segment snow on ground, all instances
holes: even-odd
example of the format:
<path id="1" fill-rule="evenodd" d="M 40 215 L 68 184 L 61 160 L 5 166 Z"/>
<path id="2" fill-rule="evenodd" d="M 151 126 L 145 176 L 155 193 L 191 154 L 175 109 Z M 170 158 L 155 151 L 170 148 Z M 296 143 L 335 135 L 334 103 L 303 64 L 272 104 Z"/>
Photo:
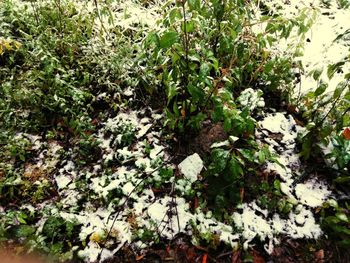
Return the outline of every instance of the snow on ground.
<path id="1" fill-rule="evenodd" d="M 139 111 L 122 111 L 115 117 L 109 118 L 102 124 L 102 128 L 94 136 L 97 141 L 102 152 L 102 158 L 93 163 L 82 166 L 78 163 L 77 156 L 74 149 L 63 151 L 61 146 L 54 142 L 44 143 L 40 137 L 27 134 L 18 134 L 16 140 L 26 139 L 38 153 L 37 162 L 40 168 L 46 169 L 48 165 L 54 165 L 49 169 L 54 172 L 53 179 L 57 187 L 59 199 L 46 202 L 40 205 L 40 211 L 48 211 L 41 222 L 38 222 L 39 232 L 48 216 L 59 216 L 69 221 L 78 222 L 81 226 L 79 237 L 82 243 L 87 242 L 87 246 L 82 250 L 77 253 L 88 262 L 93 262 L 101 252 L 99 245 L 106 236 L 107 232 L 111 229 L 110 238 L 115 240 L 118 246 L 111 249 L 104 249 L 101 259 L 113 255 L 126 243 L 131 243 L 135 236 L 135 228 L 129 221 L 130 215 L 135 215 L 135 219 L 141 228 L 152 229 L 155 233 L 159 227 L 149 222 L 159 222 L 159 224 L 165 225 L 157 216 L 159 205 L 167 205 L 168 200 L 155 199 L 153 192 L 148 185 L 159 182 L 163 183 L 170 182 L 168 178 L 163 178 L 159 168 L 168 166 L 162 164 L 170 158 L 164 150 L 164 144 L 160 141 L 161 133 L 153 129 L 156 123 L 162 116 L 148 110 Z M 164 232 L 168 238 L 171 232 L 183 231 L 183 228 Z M 179 215 L 185 214 L 185 209 L 179 205 Z M 118 208 L 124 204 L 126 208 L 118 212 Z M 178 203 L 184 199 L 176 199 Z M 183 202 L 184 207 L 189 206 Z M 129 200 L 132 206 L 127 201 Z"/>
<path id="2" fill-rule="evenodd" d="M 162 145 L 156 138 L 158 134 L 150 127 L 143 136 L 151 139 L 152 150 L 146 154 L 143 142 L 137 134 L 153 121 L 130 111 L 121 113 L 114 117 L 107 120 L 97 136 L 105 153 L 103 163 L 94 165 L 91 173 L 78 170 L 73 161 L 66 161 L 55 176 L 64 208 L 59 214 L 65 219 L 78 221 L 81 225 L 80 238 L 82 242 L 88 240 L 87 246 L 82 250 L 78 251 L 78 255 L 90 262 L 96 259 L 101 252 L 101 258 L 107 258 L 113 255 L 126 243 L 143 248 L 151 244 L 133 240 L 146 231 L 151 231 L 154 236 L 159 236 L 170 239 L 179 233 L 193 234 L 194 228 L 203 235 L 210 234 L 216 234 L 220 240 L 236 248 L 242 239 L 245 247 L 254 246 L 253 239 L 257 237 L 264 242 L 266 251 L 271 253 L 275 244 L 279 244 L 279 235 L 288 236 L 292 238 L 320 238 L 322 232 L 313 215 L 313 208 L 320 206 L 331 194 L 324 182 L 309 181 L 292 186 L 300 163 L 294 149 L 297 133 L 303 128 L 297 127 L 292 117 L 279 113 L 268 114 L 259 124 L 260 128 L 257 132 L 258 136 L 262 137 L 262 131 L 282 134 L 282 144 L 276 141 L 276 145 L 284 145 L 283 149 L 274 150 L 272 142 L 271 149 L 279 155 L 278 160 L 282 165 L 270 162 L 266 166 L 268 172 L 275 172 L 280 175 L 282 192 L 294 203 L 294 207 L 286 217 L 274 212 L 270 212 L 259 207 L 258 202 L 243 203 L 232 215 L 233 222 L 238 231 L 234 230 L 233 225 L 222 223 L 215 219 L 210 212 L 205 213 L 198 208 L 195 213 L 190 211 L 190 204 L 183 198 L 175 194 L 156 197 L 152 190 L 144 182 L 143 173 L 147 173 L 147 180 L 160 180 L 159 173 L 152 168 L 152 161 L 159 159 L 167 160 L 166 145 Z M 97 208 L 89 202 L 85 203 L 77 210 L 76 205 L 84 194 L 73 184 L 82 177 L 87 179 L 90 195 L 95 195 L 104 200 L 108 200 L 110 194 L 115 191 L 119 191 L 119 198 L 115 199 L 118 206 L 124 205 L 124 209 L 120 210 L 111 202 L 106 208 Z M 198 180 L 203 167 L 203 162 L 197 153 L 184 159 L 177 167 L 187 181 L 186 186 L 191 187 L 192 183 Z M 122 163 L 113 173 L 107 174 L 100 169 L 107 161 L 124 160 L 124 158 L 135 161 L 124 165 Z M 121 131 L 131 131 L 135 134 L 136 142 L 128 146 L 121 145 L 120 135 Z M 99 245 L 110 229 L 112 233 L 106 243 L 106 248 L 101 250 Z M 122 147 L 124 153 L 119 156 L 118 147 Z M 179 179 L 175 184 L 182 184 L 183 179 Z M 134 223 L 129 222 L 131 214 L 134 219 Z M 193 243 L 198 242 L 198 237 L 194 236 Z M 116 247 L 107 247 L 114 242 Z M 181 191 L 181 185 L 174 188 Z M 125 130 L 121 127 L 130 127 Z M 169 179 L 168 183 L 175 182 Z M 129 195 L 130 201 L 126 202 Z"/>
<path id="3" fill-rule="evenodd" d="M 100 31 L 102 28 L 102 24 L 108 30 L 110 30 L 117 26 L 125 30 L 131 29 L 132 30 L 139 31 L 140 27 L 144 27 L 153 28 L 157 27 L 157 21 L 160 17 L 159 13 L 159 9 L 160 3 L 154 0 L 153 4 L 145 8 L 135 1 L 131 0 L 121 1 L 116 0 L 108 2 L 108 12 L 102 8 L 106 8 L 102 2 L 98 1 L 98 8 L 101 14 L 102 21 L 100 20 L 95 21 L 96 25 L 96 29 Z M 90 13 L 96 12 L 96 5 L 94 1 L 78 1 L 75 3 L 79 10 L 84 11 Z"/>
<path id="4" fill-rule="evenodd" d="M 298 198 L 302 204 L 304 204 L 310 207 L 319 207 L 326 201 L 328 196 L 330 196 L 331 192 L 327 189 L 327 185 L 323 182 L 319 182 L 314 179 L 312 179 L 302 184 L 297 184 L 295 188 L 295 193 Z"/>
<path id="5" fill-rule="evenodd" d="M 303 131 L 304 129 L 296 124 L 291 115 L 286 116 L 286 113 L 279 112 L 268 114 L 258 124 L 260 128 L 256 131 L 256 135 L 263 143 L 264 137 L 268 137 L 271 134 L 281 134 L 281 141 L 270 138 L 265 138 L 265 142 L 269 145 L 270 151 L 277 156 L 277 162 L 268 162 L 266 165 L 266 172 L 278 174 L 281 180 L 281 192 L 286 195 L 288 202 L 292 204 L 294 208 L 289 212 L 287 220 L 277 213 L 272 213 L 259 207 L 255 201 L 242 204 L 241 208 L 241 212 L 235 212 L 233 216 L 236 226 L 241 230 L 242 237 L 244 241 L 244 247 L 247 248 L 250 243 L 255 237 L 259 237 L 261 241 L 266 241 L 265 248 L 268 253 L 272 253 L 274 245 L 279 244 L 278 236 L 282 234 L 292 238 L 311 238 L 318 239 L 322 234 L 322 230 L 315 220 L 312 208 L 320 207 L 331 196 L 331 192 L 325 182 L 310 179 L 304 183 L 300 182 L 294 186 L 294 183 L 298 178 L 302 169 L 296 149 L 296 140 L 298 133 Z"/>
<path id="6" fill-rule="evenodd" d="M 322 205 L 332 195 L 326 183 L 312 179 L 297 184 L 293 184 L 301 169 L 299 159 L 295 149 L 297 133 L 304 130 L 295 123 L 292 117 L 280 112 L 268 114 L 259 122 L 256 134 L 262 143 L 268 143 L 271 151 L 275 153 L 280 164 L 269 161 L 266 165 L 266 172 L 279 174 L 281 181 L 281 190 L 287 200 L 293 204 L 291 211 L 285 216 L 275 211 L 269 211 L 261 208 L 258 201 L 241 204 L 231 216 L 233 224 L 223 223 L 214 218 L 210 211 L 204 212 L 198 207 L 195 212 L 191 212 L 189 203 L 180 194 L 192 188 L 192 183 L 200 179 L 204 164 L 198 154 L 193 154 L 184 159 L 177 167 L 184 177 L 174 181 L 174 177 L 162 178 L 159 168 L 168 160 L 167 146 L 158 139 L 161 135 L 152 122 L 156 119 L 161 119 L 159 115 L 142 110 L 138 112 L 132 111 L 122 111 L 114 117 L 108 118 L 95 136 L 102 150 L 102 159 L 81 168 L 75 158 L 72 149 L 65 153 L 65 160 L 59 161 L 62 152 L 60 146 L 52 141 L 44 147 L 40 137 L 26 136 L 35 146 L 39 152 L 37 161 L 44 166 L 48 162 L 59 167 L 53 176 L 58 189 L 59 199 L 41 204 L 41 210 L 48 212 L 38 224 L 38 234 L 49 215 L 60 216 L 66 220 L 80 223 L 79 240 L 87 245 L 81 249 L 76 248 L 79 256 L 87 262 L 109 258 L 125 244 L 130 244 L 140 249 L 151 245 L 153 241 L 140 241 L 139 237 L 149 231 L 154 238 L 158 236 L 170 239 L 179 233 L 192 234 L 194 244 L 199 242 L 199 235 L 215 235 L 222 241 L 236 249 L 243 239 L 244 249 L 254 245 L 253 240 L 257 237 L 263 242 L 268 253 L 272 253 L 274 245 L 278 244 L 281 235 L 293 238 L 319 238 L 323 233 L 313 214 L 314 209 Z M 175 192 L 170 192 L 164 195 L 156 195 L 150 186 L 157 182 L 175 184 Z M 280 140 L 268 138 L 270 134 L 281 134 Z M 175 166 L 170 163 L 163 166 L 170 168 Z M 111 171 L 108 167 L 114 167 Z"/>
<path id="7" fill-rule="evenodd" d="M 306 16 L 313 19 L 313 24 L 310 29 L 305 35 L 304 40 L 297 36 L 296 30 L 292 32 L 291 36 L 287 39 L 281 39 L 276 46 L 279 51 L 288 53 L 295 52 L 296 44 L 301 41 L 303 48 L 303 54 L 297 58 L 303 65 L 305 72 L 301 76 L 301 84 L 295 88 L 301 89 L 302 94 L 317 88 L 318 82 L 308 75 L 314 69 L 323 70 L 320 78 L 328 84 L 328 92 L 333 91 L 339 82 L 343 80 L 346 73 L 350 71 L 350 63 L 345 63 L 343 72 L 336 73 L 330 81 L 327 76 L 327 66 L 341 61 L 349 55 L 349 45 L 346 41 L 342 40 L 335 41 L 336 37 L 350 28 L 350 13 L 349 9 L 339 8 L 337 1 L 323 1 L 329 4 L 322 4 L 322 0 L 290 0 L 286 1 L 272 0 L 268 0 L 263 2 L 275 12 L 281 14 L 286 18 L 294 18 L 305 12 Z M 266 23 L 255 26 L 255 30 L 259 31 L 266 27 Z M 313 17 L 314 13 L 317 16 Z"/>
<path id="8" fill-rule="evenodd" d="M 242 212 L 240 213 L 234 213 L 233 217 L 235 224 L 242 232 L 241 234 L 244 241 L 243 247 L 247 250 L 249 244 L 256 236 L 262 241 L 267 241 L 264 247 L 268 253 L 272 253 L 274 245 L 278 245 L 279 243 L 278 236 L 283 234 L 292 238 L 312 238 L 317 239 L 322 235 L 322 231 L 319 225 L 315 221 L 312 211 L 305 206 L 301 206 L 289 213 L 288 218 L 286 219 L 282 219 L 279 214 L 275 214 L 268 216 L 268 210 L 263 210 L 254 202 L 248 204 L 246 203 L 241 206 Z"/>
<path id="9" fill-rule="evenodd" d="M 301 175 L 301 166 L 296 148 L 296 141 L 298 134 L 304 132 L 305 128 L 298 125 L 290 114 L 287 118 L 285 113 L 279 112 L 278 113 L 268 114 L 262 121 L 258 122 L 261 130 L 256 132 L 257 138 L 263 138 L 264 128 L 270 132 L 268 133 L 265 132 L 265 136 L 269 136 L 269 133 L 280 134 L 282 135 L 282 140 L 278 142 L 271 138 L 264 138 L 265 142 L 269 144 L 270 151 L 276 154 L 278 163 L 268 162 L 266 168 L 266 172 L 274 172 L 278 174 L 282 180 L 281 185 L 281 191 L 293 200 L 297 200 L 302 203 L 311 207 L 316 207 L 321 205 L 327 198 L 330 194 L 325 183 L 313 180 L 310 181 L 303 184 L 296 184 L 296 188 L 294 185 L 297 180 Z"/>

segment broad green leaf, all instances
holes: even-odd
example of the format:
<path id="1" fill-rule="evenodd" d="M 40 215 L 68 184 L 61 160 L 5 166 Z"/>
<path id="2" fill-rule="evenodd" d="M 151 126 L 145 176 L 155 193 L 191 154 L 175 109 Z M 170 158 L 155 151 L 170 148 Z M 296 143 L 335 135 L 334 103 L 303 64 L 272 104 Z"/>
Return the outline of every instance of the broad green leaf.
<path id="1" fill-rule="evenodd" d="M 18 225 L 20 226 L 16 226 L 14 232 L 16 237 L 19 238 L 23 238 L 28 237 L 33 234 L 34 234 L 36 230 L 32 226 L 24 225 Z"/>
<path id="2" fill-rule="evenodd" d="M 239 149 L 239 151 L 245 159 L 251 162 L 253 162 L 255 158 L 254 155 L 254 151 L 247 149 Z"/>
<path id="3" fill-rule="evenodd" d="M 320 77 L 323 71 L 323 68 L 319 69 L 316 69 L 314 70 L 312 75 L 315 81 L 316 80 L 317 81 Z"/>
<path id="4" fill-rule="evenodd" d="M 274 63 L 276 63 L 272 60 L 271 60 L 267 62 L 264 67 L 264 73 L 266 74 L 270 73 L 274 66 Z"/>
<path id="5" fill-rule="evenodd" d="M 189 64 L 189 68 L 192 72 L 196 70 L 198 66 L 196 63 L 194 63 L 190 62 Z"/>
<path id="6" fill-rule="evenodd" d="M 314 95 L 317 96 L 318 96 L 324 93 L 326 90 L 328 86 L 328 84 L 324 82 L 321 81 L 321 82 L 317 89 L 315 90 Z"/>
<path id="7" fill-rule="evenodd" d="M 306 33 L 307 32 L 309 28 L 303 24 L 300 24 L 299 27 L 298 33 L 299 35 L 303 33 Z"/>
<path id="8" fill-rule="evenodd" d="M 180 19 L 182 18 L 181 9 L 179 8 L 175 8 L 171 10 L 169 14 L 169 17 L 170 23 L 173 23 L 177 20 L 175 19 Z"/>
<path id="9" fill-rule="evenodd" d="M 274 188 L 280 191 L 281 189 L 281 185 L 280 181 L 276 179 L 275 181 L 274 179 Z"/>
<path id="10" fill-rule="evenodd" d="M 230 31 L 232 40 L 235 40 L 237 37 L 237 31 L 236 31 L 232 28 L 230 28 Z"/>
<path id="11" fill-rule="evenodd" d="M 175 117 L 179 117 L 180 116 L 180 112 L 178 108 L 178 104 L 176 103 L 177 102 L 173 103 L 173 111 L 175 115 Z"/>
<path id="12" fill-rule="evenodd" d="M 230 173 L 231 179 L 236 180 L 240 178 L 243 174 L 243 170 L 240 164 L 240 163 L 235 156 L 232 156 L 229 162 L 228 163 L 228 169 Z"/>
<path id="13" fill-rule="evenodd" d="M 347 82 L 346 81 L 342 81 L 339 83 L 338 84 L 335 90 L 334 91 L 333 95 L 333 99 L 335 99 L 339 97 L 346 87 L 347 86 Z"/>
<path id="14" fill-rule="evenodd" d="M 284 207 L 282 211 L 282 212 L 286 214 L 290 212 L 292 210 L 293 206 L 294 205 L 290 203 L 288 202 L 287 202 Z"/>
<path id="15" fill-rule="evenodd" d="M 230 121 L 233 121 L 229 118 L 225 117 L 223 126 L 225 131 L 227 132 L 231 130 L 232 126 L 232 122 Z"/>
<path id="16" fill-rule="evenodd" d="M 221 91 L 220 95 L 222 100 L 222 101 L 227 102 L 233 102 L 234 98 L 233 100 L 232 92 L 229 91 L 225 89 L 226 90 Z"/>
<path id="17" fill-rule="evenodd" d="M 277 39 L 271 36 L 267 35 L 266 38 L 270 46 L 274 45 L 273 44 L 276 40 Z"/>
<path id="18" fill-rule="evenodd" d="M 194 21 L 186 21 L 186 28 L 184 27 L 185 23 L 183 21 L 181 25 L 181 29 L 184 33 L 185 31 L 185 28 L 186 30 L 186 34 L 187 33 L 193 32 L 195 27 L 195 25 Z"/>
<path id="19" fill-rule="evenodd" d="M 173 169 L 171 168 L 161 168 L 159 171 L 159 173 L 160 177 L 166 180 L 170 179 L 172 177 L 173 173 Z"/>
<path id="20" fill-rule="evenodd" d="M 18 216 L 17 220 L 22 224 L 26 224 L 28 223 L 24 220 L 27 218 L 26 214 L 23 213 L 23 215 Z"/>
<path id="21" fill-rule="evenodd" d="M 226 205 L 226 201 L 224 200 L 226 200 L 224 196 L 222 195 L 217 195 L 215 198 L 215 202 L 216 206 L 221 207 L 225 207 Z"/>
<path id="22" fill-rule="evenodd" d="M 166 89 L 167 89 L 167 102 L 169 105 L 169 103 L 173 97 L 177 94 L 177 91 L 176 86 L 171 83 L 171 84 L 168 85 Z"/>
<path id="23" fill-rule="evenodd" d="M 195 101 L 199 101 L 204 99 L 205 94 L 202 88 L 197 84 L 198 85 L 189 84 L 187 87 L 188 91 L 192 97 L 193 100 Z"/>
<path id="24" fill-rule="evenodd" d="M 195 129 L 200 130 L 202 122 L 207 118 L 207 115 L 203 113 L 199 112 L 201 113 L 196 114 L 198 115 L 191 116 L 190 123 L 191 126 Z"/>
<path id="25" fill-rule="evenodd" d="M 278 202 L 277 207 L 280 212 L 282 212 L 286 204 L 286 201 L 283 199 L 282 199 Z"/>
<path id="26" fill-rule="evenodd" d="M 333 78 L 334 74 L 345 64 L 345 61 L 341 61 L 341 62 L 336 63 L 328 66 L 327 73 L 327 75 L 329 79 Z"/>
<path id="27" fill-rule="evenodd" d="M 334 225 L 332 226 L 335 232 L 339 233 L 343 233 L 347 235 L 350 235 L 350 229 L 348 227 L 340 225 Z"/>
<path id="28" fill-rule="evenodd" d="M 338 202 L 337 201 L 333 199 L 329 199 L 327 202 L 328 205 L 335 208 L 338 208 Z"/>
<path id="29" fill-rule="evenodd" d="M 190 10 L 194 10 L 199 11 L 200 9 L 200 0 L 188 0 L 187 3 L 188 1 L 188 5 L 190 9 Z"/>
<path id="30" fill-rule="evenodd" d="M 157 33 L 153 32 L 152 32 L 145 38 L 144 43 L 144 44 L 147 48 L 148 47 L 153 43 L 157 46 L 159 46 L 159 37 Z"/>
<path id="31" fill-rule="evenodd" d="M 325 220 L 328 224 L 333 225 L 335 225 L 339 223 L 340 221 L 339 219 L 334 216 L 328 216 L 330 217 L 326 217 Z"/>
<path id="32" fill-rule="evenodd" d="M 174 52 L 172 55 L 172 63 L 174 64 L 181 58 L 178 53 Z"/>
<path id="33" fill-rule="evenodd" d="M 202 63 L 200 67 L 200 71 L 199 73 L 200 77 L 204 78 L 205 76 L 206 78 L 207 74 L 208 76 L 211 68 L 211 65 L 207 63 Z"/>
<path id="34" fill-rule="evenodd" d="M 265 29 L 265 33 L 266 32 L 271 34 L 277 31 L 278 30 L 278 26 L 276 24 L 272 23 L 268 23 Z"/>
<path id="35" fill-rule="evenodd" d="M 224 116 L 223 109 L 222 105 L 216 105 L 214 108 L 213 112 L 212 113 L 212 118 L 214 122 L 217 122 L 222 120 Z"/>
<path id="36" fill-rule="evenodd" d="M 258 155 L 259 163 L 263 164 L 265 162 L 266 158 L 265 154 L 263 150 L 262 150 L 258 152 Z"/>
<path id="37" fill-rule="evenodd" d="M 64 246 L 62 242 L 57 242 L 59 243 L 54 243 L 50 248 L 50 252 L 53 254 L 57 255 L 61 254 Z"/>
<path id="38" fill-rule="evenodd" d="M 341 176 L 343 177 L 339 177 L 334 180 L 334 182 L 339 183 L 343 183 L 350 182 L 350 176 Z"/>
<path id="39" fill-rule="evenodd" d="M 225 169 L 226 167 L 229 156 L 229 151 L 224 150 L 219 148 L 212 150 L 211 159 L 212 163 L 210 164 L 209 169 L 211 171 L 215 174 L 213 175 L 217 175 Z"/>
<path id="40" fill-rule="evenodd" d="M 192 61 L 200 63 L 200 57 L 197 53 L 196 55 L 192 55 L 188 56 L 188 58 L 191 62 Z"/>
<path id="41" fill-rule="evenodd" d="M 163 48 L 168 48 L 170 47 L 178 41 L 179 37 L 178 33 L 174 31 L 171 31 L 164 33 L 161 37 L 159 41 L 160 47 Z"/>
<path id="42" fill-rule="evenodd" d="M 210 57 L 209 60 L 212 62 L 211 65 L 216 71 L 219 69 L 219 64 L 218 60 L 214 57 Z"/>
<path id="43" fill-rule="evenodd" d="M 63 218 L 62 217 L 58 217 L 50 216 L 46 221 L 43 227 L 42 233 L 48 237 L 50 238 L 54 238 L 58 233 L 59 235 L 61 231 L 60 230 L 64 224 L 65 222 Z"/>
<path id="44" fill-rule="evenodd" d="M 345 222 L 349 222 L 349 220 L 346 214 L 345 213 L 341 213 L 339 212 L 338 214 L 337 212 L 335 216 L 340 220 Z"/>

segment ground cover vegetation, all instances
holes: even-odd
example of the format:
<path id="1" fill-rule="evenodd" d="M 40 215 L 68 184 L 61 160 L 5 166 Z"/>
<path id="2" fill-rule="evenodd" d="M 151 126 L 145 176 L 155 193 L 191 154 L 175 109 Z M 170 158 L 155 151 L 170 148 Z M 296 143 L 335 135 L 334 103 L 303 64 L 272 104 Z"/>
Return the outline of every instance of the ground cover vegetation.
<path id="1" fill-rule="evenodd" d="M 3 248 L 19 255 L 36 252 L 46 255 L 53 261 L 74 262 L 214 262 L 348 262 L 350 241 L 349 173 L 350 165 L 350 81 L 349 22 L 343 24 L 331 43 L 345 47 L 345 53 L 340 59 L 310 68 L 304 59 L 311 27 L 330 12 L 349 12 L 348 1 L 319 1 L 317 6 L 308 5 L 289 18 L 285 13 L 286 6 L 274 1 L 215 0 L 137 1 L 81 1 L 59 0 L 33 1 L 5 0 L 0 5 L 0 239 Z M 288 43 L 288 49 L 282 50 L 283 40 Z"/>

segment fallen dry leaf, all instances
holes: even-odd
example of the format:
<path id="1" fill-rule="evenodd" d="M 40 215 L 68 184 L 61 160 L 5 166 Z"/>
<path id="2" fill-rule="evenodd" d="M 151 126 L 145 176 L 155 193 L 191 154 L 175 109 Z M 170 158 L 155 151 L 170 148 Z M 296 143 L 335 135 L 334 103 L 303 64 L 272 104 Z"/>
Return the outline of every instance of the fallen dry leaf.
<path id="1" fill-rule="evenodd" d="M 202 263 L 207 263 L 207 260 L 208 254 L 204 254 L 202 258 Z"/>
<path id="2" fill-rule="evenodd" d="M 244 196 L 244 188 L 240 188 L 240 198 L 241 202 L 243 202 Z"/>
<path id="3" fill-rule="evenodd" d="M 265 261 L 263 257 L 255 250 L 253 250 L 253 262 L 256 263 L 265 263 Z"/>
<path id="4" fill-rule="evenodd" d="M 315 262 L 319 263 L 323 263 L 324 261 L 324 250 L 322 249 L 319 250 L 314 253 L 315 258 Z"/>
<path id="5" fill-rule="evenodd" d="M 44 177 L 44 172 L 42 168 L 37 166 L 37 165 L 30 164 L 26 164 L 23 176 L 28 179 L 35 181 L 39 179 L 40 177 Z"/>
<path id="6" fill-rule="evenodd" d="M 344 137 L 346 140 L 350 140 L 350 130 L 347 126 L 347 129 L 346 127 L 342 133 Z"/>
<path id="7" fill-rule="evenodd" d="M 240 250 L 236 250 L 238 251 L 233 252 L 231 259 L 231 263 L 241 263 L 242 261 L 240 257 Z"/>
<path id="8" fill-rule="evenodd" d="M 198 197 L 194 197 L 194 209 L 197 209 L 199 206 L 199 202 Z"/>

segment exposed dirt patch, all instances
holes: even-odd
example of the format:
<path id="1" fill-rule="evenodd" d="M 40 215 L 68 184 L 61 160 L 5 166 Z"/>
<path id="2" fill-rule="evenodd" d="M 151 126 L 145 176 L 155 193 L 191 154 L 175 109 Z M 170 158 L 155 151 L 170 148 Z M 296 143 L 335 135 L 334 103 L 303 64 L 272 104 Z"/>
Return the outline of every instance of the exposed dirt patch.
<path id="1" fill-rule="evenodd" d="M 274 250 L 270 258 L 273 262 L 280 263 L 296 263 L 294 262 L 303 263 L 310 263 L 308 262 L 321 263 L 330 262 L 345 263 L 350 261 L 350 256 L 349 252 L 344 250 L 345 249 L 340 250 L 337 246 L 328 241 L 324 240 L 317 242 L 313 241 L 301 240 L 293 240 L 286 238 L 281 241 L 281 245 L 274 248 Z"/>
<path id="2" fill-rule="evenodd" d="M 203 157 L 210 153 L 210 148 L 212 144 L 218 142 L 223 141 L 228 139 L 228 135 L 225 131 L 222 123 L 216 123 L 218 124 L 211 123 L 207 123 L 209 124 L 205 124 L 203 128 L 200 132 L 198 136 L 196 137 L 191 145 L 191 149 L 196 149 L 199 155 Z"/>

